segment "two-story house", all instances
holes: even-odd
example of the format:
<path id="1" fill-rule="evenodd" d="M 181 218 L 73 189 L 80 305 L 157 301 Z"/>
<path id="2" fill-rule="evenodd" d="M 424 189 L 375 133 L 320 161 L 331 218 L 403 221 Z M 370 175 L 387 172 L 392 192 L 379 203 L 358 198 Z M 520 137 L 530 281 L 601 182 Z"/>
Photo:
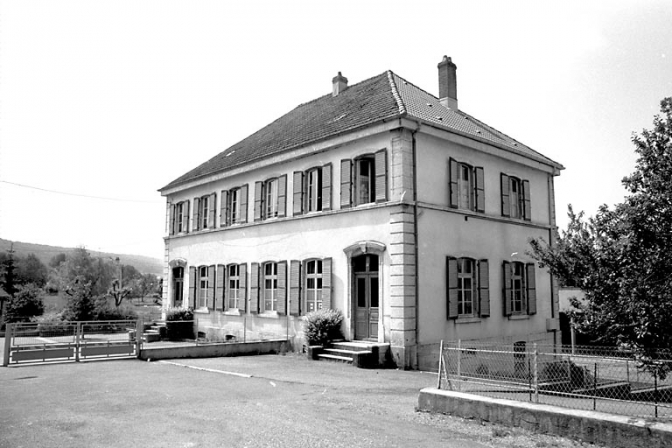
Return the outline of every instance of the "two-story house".
<path id="1" fill-rule="evenodd" d="M 513 342 L 559 342 L 557 290 L 549 273 L 537 267 L 526 253 L 530 237 L 550 239 L 555 222 L 553 184 L 563 166 L 458 109 L 455 65 L 446 56 L 439 64 L 439 99 L 390 71 L 352 85 L 339 73 L 332 81 L 332 92 L 298 107 L 159 190 L 167 199 L 166 270 L 163 301 L 166 306 L 193 306 L 202 327 L 222 328 L 240 317 L 262 329 L 282 322 L 298 345 L 303 314 L 322 308 L 340 309 L 344 314 L 343 333 L 347 339 L 390 343 L 393 360 L 401 367 L 415 368 L 434 363 L 439 340 L 492 340 Z"/>

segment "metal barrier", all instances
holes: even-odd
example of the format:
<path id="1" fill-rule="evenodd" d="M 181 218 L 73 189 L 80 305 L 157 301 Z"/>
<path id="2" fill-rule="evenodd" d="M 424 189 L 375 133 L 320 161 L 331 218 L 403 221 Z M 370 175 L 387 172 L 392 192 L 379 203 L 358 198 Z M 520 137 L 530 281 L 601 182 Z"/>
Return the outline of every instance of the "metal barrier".
<path id="1" fill-rule="evenodd" d="M 126 320 L 122 321 L 90 321 L 74 322 L 68 321 L 48 323 L 14 323 L 6 325 L 3 366 L 25 362 L 68 361 L 79 361 L 83 359 L 94 359 L 137 356 L 141 348 L 142 338 L 135 335 L 142 335 L 143 329 L 142 320 Z"/>
<path id="2" fill-rule="evenodd" d="M 456 341 L 458 342 L 441 343 L 439 363 L 438 387 L 501 398 L 556 405 L 577 409 L 595 410 L 631 416 L 648 416 L 672 418 L 672 377 L 661 378 L 645 369 L 633 353 L 612 348 L 553 346 L 522 343 L 504 344 Z M 665 351 L 661 350 L 657 362 L 672 362 Z"/>

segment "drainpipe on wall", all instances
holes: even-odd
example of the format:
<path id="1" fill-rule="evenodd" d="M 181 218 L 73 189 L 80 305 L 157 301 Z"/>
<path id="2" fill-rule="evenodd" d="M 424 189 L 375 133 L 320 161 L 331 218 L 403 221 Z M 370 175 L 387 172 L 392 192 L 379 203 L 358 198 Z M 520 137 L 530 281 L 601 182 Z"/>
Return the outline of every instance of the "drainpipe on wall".
<path id="1" fill-rule="evenodd" d="M 420 121 L 417 122 L 417 128 L 411 132 L 412 138 L 412 152 L 413 174 L 413 197 L 414 219 L 414 231 L 415 247 L 414 251 L 416 268 L 415 271 L 415 315 L 416 313 L 415 322 L 415 355 L 414 366 L 416 369 L 419 365 L 419 256 L 418 225 L 417 185 L 417 169 L 416 146 L 416 139 L 415 135 L 419 130 L 421 126 Z"/>

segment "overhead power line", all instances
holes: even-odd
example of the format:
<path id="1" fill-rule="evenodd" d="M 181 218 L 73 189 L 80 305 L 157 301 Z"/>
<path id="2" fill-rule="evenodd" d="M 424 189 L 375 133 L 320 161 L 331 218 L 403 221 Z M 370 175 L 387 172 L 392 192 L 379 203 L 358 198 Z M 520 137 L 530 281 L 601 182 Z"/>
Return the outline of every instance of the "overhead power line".
<path id="1" fill-rule="evenodd" d="M 96 199 L 112 201 L 124 202 L 147 203 L 151 203 L 156 204 L 160 202 L 159 200 L 150 201 L 144 200 L 140 200 L 117 198 L 96 196 L 73 193 L 59 191 L 37 187 L 8 181 L 0 180 L 0 183 L 3 183 L 25 188 L 37 190 L 55 194 L 59 194 L 63 195 Z"/>

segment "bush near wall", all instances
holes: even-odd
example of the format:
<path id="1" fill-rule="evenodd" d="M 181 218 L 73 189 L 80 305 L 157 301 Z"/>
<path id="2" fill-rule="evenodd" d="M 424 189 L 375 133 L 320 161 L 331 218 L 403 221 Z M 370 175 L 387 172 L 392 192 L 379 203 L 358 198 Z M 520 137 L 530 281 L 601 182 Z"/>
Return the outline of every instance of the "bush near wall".
<path id="1" fill-rule="evenodd" d="M 174 308 L 169 308 L 166 312 L 166 336 L 168 340 L 175 341 L 185 339 L 194 339 L 194 317 L 192 309 Z"/>
<path id="2" fill-rule="evenodd" d="M 321 309 L 307 314 L 304 329 L 304 335 L 309 345 L 323 345 L 333 340 L 342 338 L 341 328 L 341 324 L 343 320 L 343 315 L 340 310 L 326 309 Z"/>

